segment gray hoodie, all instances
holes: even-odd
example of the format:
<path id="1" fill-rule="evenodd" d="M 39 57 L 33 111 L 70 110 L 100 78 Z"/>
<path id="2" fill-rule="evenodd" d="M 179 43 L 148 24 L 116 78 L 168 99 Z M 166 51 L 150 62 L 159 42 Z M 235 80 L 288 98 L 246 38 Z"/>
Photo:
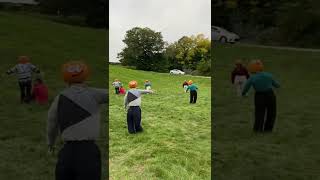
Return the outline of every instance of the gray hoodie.
<path id="1" fill-rule="evenodd" d="M 107 103 L 108 93 L 106 89 L 89 88 L 82 84 L 77 84 L 69 87 L 62 91 L 54 100 L 49 110 L 48 115 L 47 129 L 48 135 L 48 145 L 54 145 L 56 137 L 60 134 L 64 142 L 65 141 L 95 140 L 98 138 L 100 129 L 100 105 Z"/>
<path id="2" fill-rule="evenodd" d="M 131 89 L 129 90 L 128 90 L 124 98 L 124 104 L 126 109 L 128 109 L 128 107 L 135 106 L 141 106 L 141 98 L 142 94 L 146 94 L 154 92 L 150 90 Z"/>

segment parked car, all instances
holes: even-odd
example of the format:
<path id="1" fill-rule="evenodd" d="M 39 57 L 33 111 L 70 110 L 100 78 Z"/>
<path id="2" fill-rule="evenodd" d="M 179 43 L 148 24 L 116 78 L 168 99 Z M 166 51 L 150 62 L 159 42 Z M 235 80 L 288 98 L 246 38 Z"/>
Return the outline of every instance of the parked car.
<path id="1" fill-rule="evenodd" d="M 236 34 L 232 32 L 230 32 L 223 28 L 215 26 L 211 26 L 211 32 L 212 40 L 214 41 L 218 41 L 222 43 L 234 43 L 240 40 L 240 37 Z"/>
<path id="2" fill-rule="evenodd" d="M 182 71 L 177 69 L 172 69 L 174 70 L 170 70 L 170 74 L 179 74 L 183 75 L 186 73 Z"/>

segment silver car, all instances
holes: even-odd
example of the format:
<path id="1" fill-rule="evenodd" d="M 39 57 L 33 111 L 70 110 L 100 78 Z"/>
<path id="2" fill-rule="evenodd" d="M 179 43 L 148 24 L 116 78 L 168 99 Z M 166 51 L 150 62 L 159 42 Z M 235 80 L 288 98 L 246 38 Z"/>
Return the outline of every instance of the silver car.
<path id="1" fill-rule="evenodd" d="M 227 31 L 227 30 L 220 27 L 215 26 L 211 26 L 211 32 L 212 40 L 214 41 L 218 41 L 222 43 L 234 43 L 240 40 L 240 38 L 237 34 Z"/>
<path id="2" fill-rule="evenodd" d="M 177 69 L 172 69 L 174 70 L 170 70 L 170 74 L 172 74 L 179 75 L 179 74 L 183 75 L 186 73 L 182 71 Z"/>

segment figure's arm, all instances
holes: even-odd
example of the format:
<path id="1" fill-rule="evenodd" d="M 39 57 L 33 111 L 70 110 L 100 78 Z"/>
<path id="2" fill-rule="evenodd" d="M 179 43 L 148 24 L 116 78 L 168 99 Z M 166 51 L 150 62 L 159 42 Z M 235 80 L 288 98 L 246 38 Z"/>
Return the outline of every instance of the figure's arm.
<path id="1" fill-rule="evenodd" d="M 124 98 L 124 106 L 126 110 L 127 108 L 128 102 L 127 97 L 128 93 L 127 92 Z"/>
<path id="2" fill-rule="evenodd" d="M 280 88 L 280 85 L 276 80 L 272 79 L 272 85 L 276 88 Z"/>
<path id="3" fill-rule="evenodd" d="M 6 71 L 8 72 L 5 72 L 9 75 L 15 73 L 16 73 L 17 69 L 15 65 L 14 67 L 13 67 Z"/>
<path id="4" fill-rule="evenodd" d="M 142 94 L 146 94 L 153 93 L 153 91 L 151 90 L 140 90 L 138 91 Z"/>
<path id="5" fill-rule="evenodd" d="M 247 80 L 249 81 L 246 81 L 244 88 L 242 92 L 242 96 L 246 95 L 250 88 L 252 84 L 251 79 Z"/>
<path id="6" fill-rule="evenodd" d="M 54 100 L 50 107 L 48 112 L 47 127 L 47 140 L 49 148 L 52 148 L 54 146 L 56 138 L 58 135 L 59 128 L 58 127 L 57 111 L 58 105 L 59 96 L 57 96 Z"/>
<path id="7" fill-rule="evenodd" d="M 32 71 L 39 74 L 40 72 L 40 71 L 35 65 L 31 64 L 30 63 L 31 69 Z"/>
<path id="8" fill-rule="evenodd" d="M 246 74 L 246 78 L 249 79 L 250 76 L 249 73 L 247 69 L 245 69 Z"/>
<path id="9" fill-rule="evenodd" d="M 92 91 L 95 98 L 99 104 L 103 104 L 107 103 L 108 99 L 108 90 L 106 89 L 95 88 L 91 88 Z"/>

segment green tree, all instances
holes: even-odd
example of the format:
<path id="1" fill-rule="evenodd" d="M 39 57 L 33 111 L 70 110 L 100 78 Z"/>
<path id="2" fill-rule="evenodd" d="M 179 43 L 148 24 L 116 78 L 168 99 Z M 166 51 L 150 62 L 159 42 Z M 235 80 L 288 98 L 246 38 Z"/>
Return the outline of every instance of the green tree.
<path id="1" fill-rule="evenodd" d="M 196 45 L 194 39 L 193 39 L 190 37 L 184 36 L 177 41 L 176 46 L 176 61 L 184 67 L 182 68 L 190 69 L 194 69 L 192 65 L 193 64 L 193 57 L 195 54 L 195 49 Z"/>
<path id="2" fill-rule="evenodd" d="M 127 31 L 125 37 L 123 41 L 127 46 L 118 54 L 118 58 L 120 58 L 120 62 L 124 65 L 135 66 L 137 69 L 151 71 L 163 71 L 166 67 L 167 63 L 167 59 L 164 55 L 164 49 L 165 43 L 161 34 L 161 32 L 156 32 L 148 28 L 135 27 Z"/>
<path id="3" fill-rule="evenodd" d="M 185 36 L 179 39 L 178 41 L 171 44 L 167 47 L 166 52 L 168 58 L 169 66 L 169 67 L 174 68 L 196 70 L 199 63 L 202 61 L 206 62 L 210 60 L 211 56 L 211 41 L 202 34 L 198 34 L 200 35 L 189 37 Z"/>

